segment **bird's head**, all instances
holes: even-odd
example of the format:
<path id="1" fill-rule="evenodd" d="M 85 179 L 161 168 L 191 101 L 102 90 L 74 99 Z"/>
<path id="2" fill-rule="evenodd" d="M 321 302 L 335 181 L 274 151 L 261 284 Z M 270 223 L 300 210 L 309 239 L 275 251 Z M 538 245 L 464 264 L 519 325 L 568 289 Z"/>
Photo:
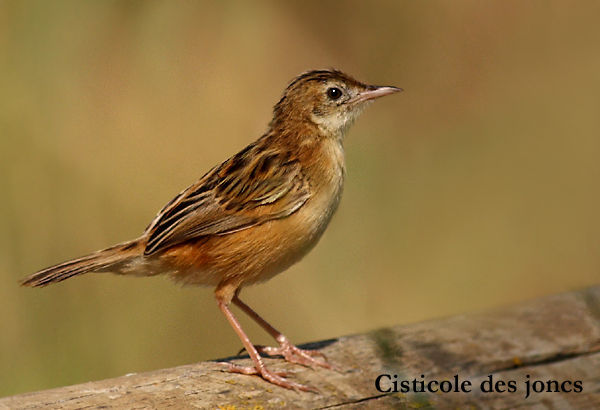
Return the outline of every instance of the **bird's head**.
<path id="1" fill-rule="evenodd" d="M 270 127 L 284 127 L 291 126 L 295 123 L 309 122 L 317 126 L 322 135 L 340 138 L 369 102 L 376 98 L 403 90 L 392 86 L 381 86 L 367 85 L 338 70 L 314 70 L 302 74 L 294 79 L 285 90 L 281 100 L 274 106 L 274 116 Z"/>

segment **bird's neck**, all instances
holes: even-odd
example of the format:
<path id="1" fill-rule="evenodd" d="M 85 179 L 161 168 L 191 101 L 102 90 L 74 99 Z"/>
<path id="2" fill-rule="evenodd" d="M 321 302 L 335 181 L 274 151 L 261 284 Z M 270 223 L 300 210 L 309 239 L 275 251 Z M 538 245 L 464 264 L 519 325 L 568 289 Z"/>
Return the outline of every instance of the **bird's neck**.
<path id="1" fill-rule="evenodd" d="M 350 123 L 343 123 L 334 118 L 323 120 L 315 116 L 304 116 L 304 118 L 274 118 L 269 125 L 269 134 L 277 135 L 287 140 L 302 144 L 304 140 L 312 140 L 314 139 L 322 141 L 329 140 L 336 141 L 342 146 L 344 137 L 349 127 Z"/>

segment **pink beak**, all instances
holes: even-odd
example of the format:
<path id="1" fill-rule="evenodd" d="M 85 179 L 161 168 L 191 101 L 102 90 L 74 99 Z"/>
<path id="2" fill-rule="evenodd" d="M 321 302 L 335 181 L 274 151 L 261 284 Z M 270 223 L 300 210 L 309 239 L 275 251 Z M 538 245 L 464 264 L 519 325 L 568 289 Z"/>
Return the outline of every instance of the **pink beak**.
<path id="1" fill-rule="evenodd" d="M 403 89 L 391 86 L 369 86 L 367 90 L 361 92 L 348 102 L 355 103 L 362 102 L 370 100 L 394 93 L 403 91 Z"/>

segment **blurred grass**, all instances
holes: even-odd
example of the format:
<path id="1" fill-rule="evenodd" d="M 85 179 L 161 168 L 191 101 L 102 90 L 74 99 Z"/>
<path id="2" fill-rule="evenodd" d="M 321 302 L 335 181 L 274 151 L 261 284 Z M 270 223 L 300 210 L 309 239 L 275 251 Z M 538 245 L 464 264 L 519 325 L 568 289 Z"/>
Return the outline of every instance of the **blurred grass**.
<path id="1" fill-rule="evenodd" d="M 600 5 L 593 1 L 570 3 L 557 1 L 361 2 L 158 2 L 2 1 L 0 5 L 0 185 L 4 194 L 0 206 L 0 365 L 0 396 L 231 355 L 241 345 L 216 309 L 210 289 L 178 288 L 162 278 L 138 279 L 96 274 L 42 290 L 19 289 L 17 279 L 38 269 L 138 235 L 164 203 L 211 167 L 260 135 L 269 120 L 271 107 L 291 77 L 309 68 L 338 67 L 367 82 L 402 86 L 407 92 L 378 102 L 365 113 L 347 137 L 348 180 L 341 208 L 321 243 L 304 261 L 265 285 L 245 290 L 246 300 L 298 343 L 495 306 L 597 283 L 600 276 L 600 190 L 600 56 L 598 49 Z M 272 343 L 260 330 L 242 318 L 255 343 Z"/>

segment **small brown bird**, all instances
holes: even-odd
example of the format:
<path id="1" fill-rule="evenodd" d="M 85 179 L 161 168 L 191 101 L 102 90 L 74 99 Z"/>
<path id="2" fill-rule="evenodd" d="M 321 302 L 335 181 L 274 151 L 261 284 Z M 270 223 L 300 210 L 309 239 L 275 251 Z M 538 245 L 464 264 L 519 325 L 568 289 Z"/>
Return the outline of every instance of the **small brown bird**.
<path id="1" fill-rule="evenodd" d="M 23 286 L 40 287 L 89 272 L 112 272 L 125 275 L 149 276 L 163 273 L 185 285 L 216 285 L 215 296 L 219 307 L 239 337 L 254 364 L 251 368 L 227 363 L 229 371 L 246 374 L 257 374 L 269 382 L 287 388 L 306 390 L 310 389 L 266 368 L 259 353 L 283 356 L 287 361 L 307 366 L 331 367 L 320 352 L 300 349 L 239 299 L 240 290 L 245 286 L 268 280 L 298 261 L 317 243 L 338 206 L 342 192 L 345 170 L 343 143 L 344 134 L 365 106 L 373 99 L 400 91 L 397 87 L 366 85 L 337 70 L 313 70 L 300 75 L 291 82 L 274 108 L 273 118 L 265 134 L 240 152 L 213 169 L 177 196 L 162 209 L 139 238 L 34 273 L 22 281 Z M 254 346 L 228 307 L 232 301 L 270 334 L 279 344 L 278 348 Z"/>

